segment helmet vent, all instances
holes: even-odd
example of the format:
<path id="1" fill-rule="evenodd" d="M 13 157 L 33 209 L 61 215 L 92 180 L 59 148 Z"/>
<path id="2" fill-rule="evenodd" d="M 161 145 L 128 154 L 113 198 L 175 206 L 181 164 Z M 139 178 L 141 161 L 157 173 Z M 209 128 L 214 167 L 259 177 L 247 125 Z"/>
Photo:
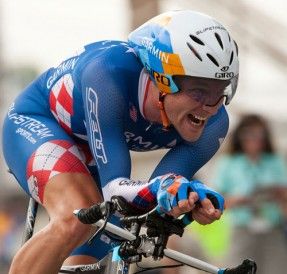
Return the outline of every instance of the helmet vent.
<path id="1" fill-rule="evenodd" d="M 201 57 L 191 44 L 188 42 L 187 41 L 187 45 L 197 58 L 201 61 L 202 61 L 202 58 Z"/>
<path id="2" fill-rule="evenodd" d="M 236 42 L 234 41 L 235 46 L 236 50 L 236 53 L 238 57 L 238 46 Z"/>
<path id="3" fill-rule="evenodd" d="M 229 42 L 231 42 L 231 39 L 229 33 L 227 33 L 228 35 Z"/>
<path id="4" fill-rule="evenodd" d="M 198 44 L 203 45 L 205 45 L 203 41 L 202 41 L 197 37 L 193 35 L 189 35 L 192 40 Z"/>
<path id="5" fill-rule="evenodd" d="M 218 67 L 219 67 L 219 65 L 215 58 L 211 55 L 207 53 L 208 54 L 206 54 L 209 59 Z"/>
<path id="6" fill-rule="evenodd" d="M 234 52 L 232 51 L 230 59 L 229 66 L 231 65 L 233 60 L 234 54 Z"/>
<path id="7" fill-rule="evenodd" d="M 217 33 L 215 33 L 215 36 L 221 48 L 223 49 L 223 43 L 219 34 Z"/>

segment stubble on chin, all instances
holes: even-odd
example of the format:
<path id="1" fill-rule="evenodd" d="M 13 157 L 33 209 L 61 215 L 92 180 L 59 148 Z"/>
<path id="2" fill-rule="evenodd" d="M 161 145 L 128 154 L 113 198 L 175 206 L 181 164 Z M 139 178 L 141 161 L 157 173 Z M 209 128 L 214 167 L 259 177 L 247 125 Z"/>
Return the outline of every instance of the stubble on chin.
<path id="1" fill-rule="evenodd" d="M 186 130 L 182 131 L 181 131 L 177 129 L 176 129 L 177 131 L 184 140 L 188 142 L 195 142 L 201 137 L 203 130 L 203 129 L 198 132 L 194 132 Z"/>

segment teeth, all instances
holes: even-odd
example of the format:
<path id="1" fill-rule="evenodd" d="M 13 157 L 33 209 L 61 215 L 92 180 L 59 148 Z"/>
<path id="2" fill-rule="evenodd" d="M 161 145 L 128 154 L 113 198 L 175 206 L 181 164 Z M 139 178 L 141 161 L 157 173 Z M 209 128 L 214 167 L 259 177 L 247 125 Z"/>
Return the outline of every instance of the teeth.
<path id="1" fill-rule="evenodd" d="M 195 115 L 190 113 L 189 116 L 190 122 L 194 125 L 198 126 L 202 126 L 205 122 L 205 121 L 207 118 L 208 117 L 204 117 L 197 115 Z"/>
<path id="2" fill-rule="evenodd" d="M 191 114 L 195 117 L 195 118 L 201 121 L 204 121 L 208 118 L 204 117 L 203 117 Z"/>

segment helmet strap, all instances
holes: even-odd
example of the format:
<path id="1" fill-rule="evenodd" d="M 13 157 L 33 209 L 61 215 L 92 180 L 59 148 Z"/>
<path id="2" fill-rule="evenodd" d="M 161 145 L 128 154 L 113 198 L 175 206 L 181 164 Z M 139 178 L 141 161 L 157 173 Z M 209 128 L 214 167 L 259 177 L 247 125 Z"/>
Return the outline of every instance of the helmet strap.
<path id="1" fill-rule="evenodd" d="M 159 97 L 158 106 L 160 110 L 160 113 L 163 126 L 163 130 L 167 131 L 169 130 L 171 125 L 166 113 L 164 106 L 164 99 L 166 95 L 167 94 L 160 91 L 159 93 Z"/>

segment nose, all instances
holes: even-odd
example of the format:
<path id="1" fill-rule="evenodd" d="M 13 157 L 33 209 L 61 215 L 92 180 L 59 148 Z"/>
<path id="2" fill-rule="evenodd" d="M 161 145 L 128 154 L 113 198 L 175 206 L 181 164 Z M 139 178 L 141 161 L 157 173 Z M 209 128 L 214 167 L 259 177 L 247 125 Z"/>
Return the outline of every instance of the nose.
<path id="1" fill-rule="evenodd" d="M 218 108 L 216 104 L 216 106 L 212 106 L 202 105 L 202 109 L 208 113 L 212 115 L 213 115 L 217 112 Z"/>

